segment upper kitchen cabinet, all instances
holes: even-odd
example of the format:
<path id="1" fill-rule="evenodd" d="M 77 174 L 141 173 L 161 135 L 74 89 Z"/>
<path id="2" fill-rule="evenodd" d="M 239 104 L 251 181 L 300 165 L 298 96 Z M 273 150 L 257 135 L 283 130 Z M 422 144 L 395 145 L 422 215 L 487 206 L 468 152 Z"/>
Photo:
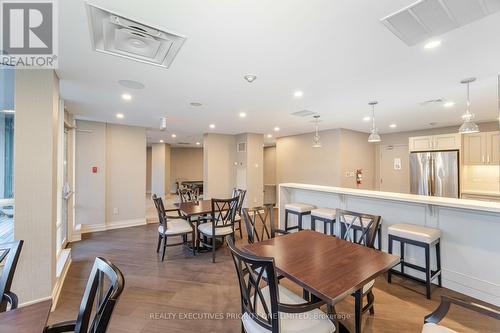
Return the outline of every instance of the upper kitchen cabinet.
<path id="1" fill-rule="evenodd" d="M 485 132 L 473 134 L 466 134 L 463 139 L 464 141 L 464 164 L 469 165 L 477 165 L 498 164 L 500 163 L 499 140 L 499 131 L 493 132 Z"/>
<path id="2" fill-rule="evenodd" d="M 460 134 L 453 133 L 451 134 L 446 134 L 430 136 L 412 137 L 409 138 L 409 146 L 410 152 L 434 151 L 451 150 L 460 150 L 461 146 L 461 139 Z"/>

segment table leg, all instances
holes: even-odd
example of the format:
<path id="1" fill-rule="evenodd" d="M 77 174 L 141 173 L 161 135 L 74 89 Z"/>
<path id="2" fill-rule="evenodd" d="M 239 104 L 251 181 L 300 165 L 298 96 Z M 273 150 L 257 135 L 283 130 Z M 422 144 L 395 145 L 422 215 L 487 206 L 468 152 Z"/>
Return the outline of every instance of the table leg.
<path id="1" fill-rule="evenodd" d="M 361 320 L 362 304 L 361 306 L 362 297 L 361 290 L 357 290 L 355 293 L 355 332 L 357 333 L 361 333 Z"/>

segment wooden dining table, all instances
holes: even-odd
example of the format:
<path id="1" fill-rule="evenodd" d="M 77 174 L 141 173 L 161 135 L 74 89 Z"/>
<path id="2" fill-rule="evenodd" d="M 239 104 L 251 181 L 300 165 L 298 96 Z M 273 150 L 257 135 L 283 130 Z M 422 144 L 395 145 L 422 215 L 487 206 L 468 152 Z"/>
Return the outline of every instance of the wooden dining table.
<path id="1" fill-rule="evenodd" d="M 34 304 L 0 313 L 0 333 L 42 333 L 47 324 L 52 304 L 52 300 L 48 300 L 40 302 Z"/>
<path id="2" fill-rule="evenodd" d="M 340 301 L 353 294 L 360 299 L 363 285 L 369 282 L 399 263 L 400 257 L 317 232 L 305 230 L 245 246 L 243 250 L 258 256 L 274 258 L 277 273 L 286 277 L 301 287 L 307 292 L 322 300 L 329 305 L 333 306 Z M 355 330 L 357 333 L 361 331 L 361 318 L 356 318 Z M 341 331 L 347 331 L 342 324 Z"/>
<path id="3" fill-rule="evenodd" d="M 209 214 L 212 212 L 212 207 L 211 200 L 199 200 L 197 201 L 186 202 L 178 203 L 173 204 L 183 213 L 183 215 L 191 219 L 192 218 L 198 216 Z"/>

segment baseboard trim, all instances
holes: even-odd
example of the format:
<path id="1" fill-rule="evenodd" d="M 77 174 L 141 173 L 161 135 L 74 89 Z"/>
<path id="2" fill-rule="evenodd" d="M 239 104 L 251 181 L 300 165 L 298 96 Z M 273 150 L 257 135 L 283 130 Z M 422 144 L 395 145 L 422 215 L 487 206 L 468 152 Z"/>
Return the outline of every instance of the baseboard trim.
<path id="1" fill-rule="evenodd" d="M 93 225 L 82 225 L 81 234 L 91 233 L 96 232 L 111 230 L 138 226 L 147 224 L 146 218 L 141 218 L 137 219 L 131 219 L 127 220 L 110 222 L 105 224 Z"/>
<path id="2" fill-rule="evenodd" d="M 38 299 L 22 303 L 19 304 L 18 307 L 19 308 L 25 307 L 31 305 L 45 301 L 53 299 L 52 298 L 52 296 L 48 296 L 46 297 L 45 297 Z"/>

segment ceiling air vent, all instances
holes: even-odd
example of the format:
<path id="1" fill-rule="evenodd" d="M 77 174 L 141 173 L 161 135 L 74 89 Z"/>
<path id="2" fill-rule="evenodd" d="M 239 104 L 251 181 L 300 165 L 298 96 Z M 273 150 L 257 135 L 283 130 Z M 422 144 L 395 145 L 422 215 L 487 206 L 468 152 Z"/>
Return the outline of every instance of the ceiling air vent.
<path id="1" fill-rule="evenodd" d="M 405 43 L 410 47 L 424 41 L 485 17 L 500 10 L 500 0 L 419 0 L 413 4 L 382 19 L 381 22 L 392 32 Z"/>
<path id="2" fill-rule="evenodd" d="M 301 117 L 305 117 L 310 116 L 316 114 L 315 112 L 308 110 L 300 110 L 302 111 L 298 111 L 291 113 L 291 115 Z"/>
<path id="3" fill-rule="evenodd" d="M 105 53 L 126 58 L 137 61 L 162 67 L 169 68 L 181 47 L 186 39 L 184 36 L 161 30 L 124 17 L 87 3 L 87 10 L 91 34 L 92 46 L 94 50 Z"/>

